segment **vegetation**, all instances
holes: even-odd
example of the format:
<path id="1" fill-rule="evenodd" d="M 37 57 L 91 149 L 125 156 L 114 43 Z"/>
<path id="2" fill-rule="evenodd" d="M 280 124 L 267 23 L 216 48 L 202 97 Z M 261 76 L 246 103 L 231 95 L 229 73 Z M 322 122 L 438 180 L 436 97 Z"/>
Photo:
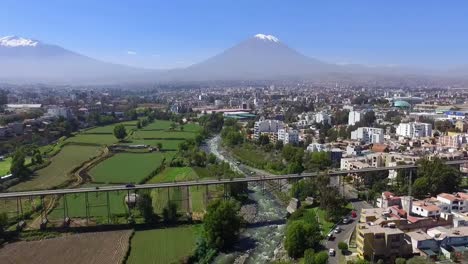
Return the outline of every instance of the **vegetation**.
<path id="1" fill-rule="evenodd" d="M 26 155 L 25 154 L 24 149 L 20 148 L 18 149 L 17 149 L 12 158 L 10 170 L 12 174 L 20 179 L 24 179 L 28 177 L 30 173 L 29 169 L 26 167 L 25 162 Z"/>
<path id="2" fill-rule="evenodd" d="M 118 153 L 100 163 L 89 172 L 94 182 L 101 183 L 139 183 L 146 179 L 149 175 L 163 164 L 167 160 L 172 158 L 174 154 L 173 152 L 167 152 L 163 153 L 157 152 L 152 153 Z"/>
<path id="3" fill-rule="evenodd" d="M 121 124 L 114 126 L 114 129 L 113 133 L 116 138 L 120 141 L 127 137 L 127 132 L 125 126 Z"/>
<path id="4" fill-rule="evenodd" d="M 136 231 L 131 241 L 131 248 L 127 263 L 131 264 L 135 263 L 153 263 L 157 264 L 176 263 L 182 262 L 192 254 L 196 246 L 196 227 L 192 226 L 181 226 L 181 227 Z"/>
<path id="5" fill-rule="evenodd" d="M 58 154 L 52 157 L 49 165 L 35 172 L 31 178 L 14 186 L 9 189 L 11 191 L 33 190 L 40 189 L 49 189 L 63 184 L 72 179 L 69 173 L 75 168 L 79 166 L 84 162 L 98 155 L 99 151 L 99 147 L 91 146 L 65 145 Z"/>
<path id="6" fill-rule="evenodd" d="M 152 199 L 150 195 L 146 192 L 142 192 L 139 196 L 137 200 L 137 205 L 136 203 L 137 208 L 144 219 L 146 223 L 152 223 L 156 222 L 156 215 L 155 215 L 152 203 Z"/>
<path id="7" fill-rule="evenodd" d="M 318 248 L 321 239 L 320 228 L 313 211 L 307 211 L 308 216 L 303 220 L 295 220 L 288 222 L 286 231 L 285 246 L 289 256 L 295 258 L 302 257 L 306 249 L 314 248 Z"/>
<path id="8" fill-rule="evenodd" d="M 429 194 L 433 196 L 443 192 L 450 193 L 457 191 L 461 182 L 460 172 L 455 168 L 445 164 L 442 160 L 438 159 L 431 161 L 425 159 L 418 162 L 420 167 L 417 172 L 417 177 L 413 185 L 414 195 L 419 198 L 422 198 Z"/>
<path id="9" fill-rule="evenodd" d="M 221 250 L 230 248 L 237 240 L 241 224 L 241 217 L 238 215 L 240 207 L 239 203 L 234 200 L 216 200 L 208 206 L 207 212 L 204 218 L 203 226 L 204 228 L 204 237 L 207 243 L 208 247 Z"/>

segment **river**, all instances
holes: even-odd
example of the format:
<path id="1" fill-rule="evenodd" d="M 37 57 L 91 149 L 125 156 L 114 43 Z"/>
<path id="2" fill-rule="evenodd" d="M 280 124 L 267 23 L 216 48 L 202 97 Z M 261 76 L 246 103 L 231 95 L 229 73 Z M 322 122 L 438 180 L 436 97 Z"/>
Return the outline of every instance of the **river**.
<path id="1" fill-rule="evenodd" d="M 215 259 L 214 263 L 234 263 L 239 264 L 244 263 L 248 264 L 252 263 L 271 263 L 273 260 L 284 257 L 285 253 L 282 247 L 282 242 L 284 238 L 286 210 L 276 201 L 272 195 L 267 192 L 263 192 L 261 187 L 252 183 L 248 185 L 249 191 L 249 199 L 251 202 L 242 207 L 241 212 L 249 223 L 248 227 L 242 231 L 239 241 L 235 247 L 235 251 L 228 253 L 222 253 Z M 236 163 L 220 146 L 220 137 L 216 136 L 208 141 L 207 146 L 210 152 L 217 156 L 217 158 L 229 163 L 232 169 L 240 173 L 245 174 L 247 178 L 250 174 L 247 168 Z"/>

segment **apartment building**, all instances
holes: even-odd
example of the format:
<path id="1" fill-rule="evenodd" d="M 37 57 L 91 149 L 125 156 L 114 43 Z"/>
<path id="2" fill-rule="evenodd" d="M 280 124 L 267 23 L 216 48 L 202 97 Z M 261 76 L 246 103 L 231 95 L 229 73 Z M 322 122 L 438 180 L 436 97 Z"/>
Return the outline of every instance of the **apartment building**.
<path id="1" fill-rule="evenodd" d="M 324 112 L 317 112 L 315 116 L 315 122 L 318 123 L 327 124 L 331 124 L 331 117 L 328 113 Z"/>
<path id="2" fill-rule="evenodd" d="M 383 259 L 391 261 L 395 260 L 398 257 L 407 257 L 412 255 L 412 246 L 405 238 L 405 233 L 399 229 L 392 223 L 385 225 L 377 225 L 371 222 L 369 223 L 359 223 L 356 227 L 356 238 L 357 252 L 359 257 L 371 260 Z"/>
<path id="3" fill-rule="evenodd" d="M 411 122 L 409 123 L 400 123 L 397 128 L 396 130 L 396 134 L 403 137 L 410 138 L 415 138 L 428 137 L 432 136 L 432 126 L 431 124 L 416 122 Z"/>
<path id="4" fill-rule="evenodd" d="M 293 129 L 284 128 L 282 129 L 278 129 L 278 140 L 284 141 L 283 142 L 283 144 L 295 144 L 299 143 L 299 133 L 298 131 Z"/>
<path id="5" fill-rule="evenodd" d="M 364 127 L 360 127 L 354 131 L 351 132 L 351 139 L 354 140 L 362 141 L 366 143 L 373 143 L 380 144 L 384 142 L 384 130 L 380 128 Z"/>
<path id="6" fill-rule="evenodd" d="M 363 115 L 361 112 L 357 111 L 350 111 L 348 115 L 348 125 L 355 125 L 356 123 L 360 122 Z"/>
<path id="7" fill-rule="evenodd" d="M 276 136 L 273 135 L 272 137 L 276 137 L 277 140 L 277 134 L 279 129 L 283 129 L 285 127 L 283 122 L 278 120 L 261 120 L 254 123 L 254 138 L 257 139 L 263 134 L 268 134 L 266 135 L 272 134 L 276 134 Z"/>

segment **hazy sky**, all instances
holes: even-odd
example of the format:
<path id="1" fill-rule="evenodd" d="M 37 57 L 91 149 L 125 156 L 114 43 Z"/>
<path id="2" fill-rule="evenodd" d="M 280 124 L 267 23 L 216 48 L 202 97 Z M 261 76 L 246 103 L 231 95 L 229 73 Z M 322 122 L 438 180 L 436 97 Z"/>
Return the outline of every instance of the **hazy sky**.
<path id="1" fill-rule="evenodd" d="M 258 33 L 272 34 L 287 44 L 308 56 L 335 63 L 360 63 L 372 65 L 420 65 L 436 67 L 444 67 L 451 65 L 468 64 L 468 1 L 430 1 L 426 0 L 358 1 L 332 1 L 214 0 L 210 1 L 198 0 L 133 1 L 127 0 L 28 0 L 1 0 L 0 5 L 0 35 L 17 35 L 55 44 L 86 55 L 108 61 L 152 68 L 182 67 L 200 61 Z"/>

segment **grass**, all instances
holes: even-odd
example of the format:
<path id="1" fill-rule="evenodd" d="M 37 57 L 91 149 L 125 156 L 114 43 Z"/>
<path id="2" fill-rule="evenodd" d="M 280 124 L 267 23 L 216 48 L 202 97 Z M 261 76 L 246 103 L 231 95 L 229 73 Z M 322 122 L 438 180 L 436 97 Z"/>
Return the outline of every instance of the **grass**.
<path id="1" fill-rule="evenodd" d="M 12 159 L 13 158 L 9 157 L 1 161 L 0 162 L 0 176 L 3 176 L 8 174 L 9 173 Z"/>
<path id="2" fill-rule="evenodd" d="M 139 144 L 145 145 L 154 146 L 153 147 L 157 145 L 157 143 L 161 143 L 162 145 L 162 149 L 168 151 L 177 151 L 178 149 L 179 144 L 185 140 L 163 139 L 137 139 L 133 138 L 129 140 L 130 141 L 123 144 L 132 145 L 141 145 Z"/>
<path id="3" fill-rule="evenodd" d="M 71 179 L 69 174 L 72 170 L 86 161 L 98 155 L 99 153 L 99 147 L 89 146 L 65 145 L 59 153 L 51 158 L 51 164 L 46 167 L 35 172 L 35 175 L 31 177 L 31 179 L 20 183 L 10 188 L 9 191 L 23 191 L 27 190 L 50 189 L 60 185 Z"/>
<path id="4" fill-rule="evenodd" d="M 194 169 L 190 167 L 168 167 L 163 171 L 156 176 L 151 179 L 148 183 L 174 182 L 175 181 L 185 181 L 194 180 L 198 178 L 198 176 Z"/>
<path id="5" fill-rule="evenodd" d="M 107 197 L 106 193 L 102 192 L 95 193 L 88 193 L 88 201 L 90 205 L 90 216 L 95 217 L 107 217 Z M 68 212 L 69 217 L 86 217 L 85 198 L 86 200 L 84 192 L 79 194 L 72 194 L 66 196 Z M 124 200 L 125 195 L 128 193 L 124 191 L 118 192 L 109 192 L 110 214 L 123 214 L 127 213 L 127 207 Z M 62 219 L 64 214 L 64 200 L 65 199 L 61 198 L 56 206 L 48 216 L 52 219 Z"/>
<path id="6" fill-rule="evenodd" d="M 334 225 L 334 223 L 333 222 L 329 222 L 326 217 L 326 212 L 318 207 L 316 207 L 309 210 L 314 210 L 317 217 L 323 233 L 325 235 L 329 233 L 332 229 Z"/>
<path id="7" fill-rule="evenodd" d="M 261 148 L 257 146 L 250 143 L 245 143 L 240 146 L 231 148 L 231 152 L 235 157 L 248 165 L 261 169 L 265 169 L 275 174 L 280 174 L 282 171 L 275 171 L 267 168 L 267 163 L 281 162 L 280 154 L 276 154 L 275 149 L 270 152 L 266 152 Z"/>
<path id="8" fill-rule="evenodd" d="M 116 154 L 110 158 L 103 161 L 96 166 L 89 172 L 94 182 L 105 183 L 138 183 L 143 180 L 154 170 L 160 166 L 165 157 L 168 163 L 173 156 L 175 152 L 154 152 L 152 153 L 120 153 Z"/>
<path id="9" fill-rule="evenodd" d="M 128 130 L 136 128 L 136 122 L 138 121 L 125 121 L 127 122 L 123 122 L 116 124 L 114 124 L 98 127 L 93 128 L 83 131 L 84 134 L 94 134 L 92 133 L 101 134 L 113 134 L 114 127 L 119 124 L 122 124 L 127 127 L 125 128 Z"/>
<path id="10" fill-rule="evenodd" d="M 110 145 L 118 142 L 118 141 L 114 136 L 113 134 L 78 134 L 74 136 L 66 139 L 65 142 L 74 143 L 83 143 L 87 144 L 104 145 Z"/>
<path id="11" fill-rule="evenodd" d="M 131 241 L 131 249 L 129 257 L 127 261 L 128 264 L 139 263 L 151 263 L 155 264 L 178 263 L 185 257 L 190 256 L 195 248 L 196 244 L 196 228 L 192 226 L 184 226 L 180 227 L 151 230 L 136 231 Z"/>

